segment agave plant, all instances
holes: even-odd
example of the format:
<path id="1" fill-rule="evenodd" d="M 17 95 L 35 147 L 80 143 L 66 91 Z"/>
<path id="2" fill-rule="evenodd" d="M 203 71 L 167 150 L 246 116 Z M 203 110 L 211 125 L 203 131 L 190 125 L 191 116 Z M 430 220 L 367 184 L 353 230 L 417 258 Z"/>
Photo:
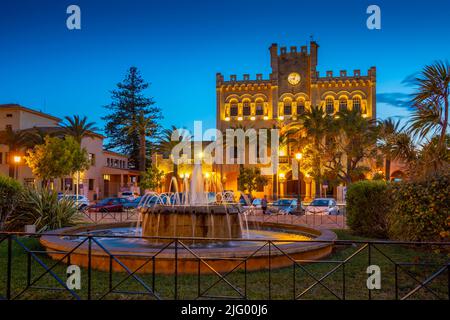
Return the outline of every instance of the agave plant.
<path id="1" fill-rule="evenodd" d="M 9 222 L 9 229 L 17 229 L 25 225 L 36 225 L 36 229 L 38 233 L 70 226 L 80 221 L 81 217 L 76 208 L 74 201 L 65 197 L 59 200 L 56 191 L 45 188 L 40 189 L 32 188 L 28 188 L 24 190 L 22 197 L 22 202 L 16 213 Z"/>

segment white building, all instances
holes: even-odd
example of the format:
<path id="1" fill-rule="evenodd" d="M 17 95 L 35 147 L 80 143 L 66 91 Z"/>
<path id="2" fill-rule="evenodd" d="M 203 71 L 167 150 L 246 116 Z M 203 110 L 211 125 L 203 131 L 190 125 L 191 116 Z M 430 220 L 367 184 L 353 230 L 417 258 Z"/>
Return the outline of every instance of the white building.
<path id="1" fill-rule="evenodd" d="M 114 152 L 103 149 L 103 141 L 105 137 L 99 134 L 93 134 L 92 137 L 85 137 L 81 144 L 87 151 L 91 160 L 91 164 L 90 168 L 81 174 L 80 185 L 80 194 L 85 194 L 92 200 L 116 195 L 121 191 L 133 189 L 137 191 L 137 179 L 139 172 L 128 168 L 128 160 L 127 156 Z M 60 128 L 61 119 L 45 113 L 27 108 L 16 104 L 0 104 L 0 131 L 10 129 L 14 131 L 23 130 L 28 130 L 36 128 L 49 132 L 57 130 Z M 16 177 L 24 184 L 36 184 L 40 183 L 37 178 L 33 176 L 31 169 L 25 164 L 23 158 L 25 151 L 21 151 L 20 154 L 10 154 L 8 146 L 0 144 L 0 174 Z M 71 193 L 75 193 L 76 177 L 63 177 L 65 178 L 53 180 L 52 186 L 58 191 Z M 13 160 L 15 156 L 21 156 L 21 160 L 17 165 Z"/>

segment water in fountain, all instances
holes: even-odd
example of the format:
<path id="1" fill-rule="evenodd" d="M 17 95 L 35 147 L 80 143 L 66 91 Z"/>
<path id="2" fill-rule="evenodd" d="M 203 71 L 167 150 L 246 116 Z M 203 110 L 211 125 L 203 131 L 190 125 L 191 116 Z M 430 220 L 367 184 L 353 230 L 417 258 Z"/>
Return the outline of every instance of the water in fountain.
<path id="1" fill-rule="evenodd" d="M 194 167 L 191 180 L 189 193 L 190 195 L 190 200 L 189 204 L 192 205 L 207 205 L 207 198 L 204 189 L 204 182 L 201 164 L 197 163 Z"/>
<path id="2" fill-rule="evenodd" d="M 248 235 L 248 223 L 245 216 L 242 222 L 242 210 L 234 201 L 232 192 L 225 192 L 215 193 L 213 201 L 209 198 L 210 192 L 210 183 L 205 187 L 205 181 L 203 177 L 201 164 L 195 164 L 189 184 L 186 176 L 183 181 L 183 192 L 179 192 L 177 179 L 173 176 L 170 182 L 170 190 L 174 190 L 174 193 L 159 194 L 149 193 L 143 196 L 139 206 L 140 215 L 139 216 L 142 233 L 145 236 L 178 237 L 227 238 L 240 238 L 243 234 Z M 215 189 L 223 190 L 222 186 L 216 187 Z"/>

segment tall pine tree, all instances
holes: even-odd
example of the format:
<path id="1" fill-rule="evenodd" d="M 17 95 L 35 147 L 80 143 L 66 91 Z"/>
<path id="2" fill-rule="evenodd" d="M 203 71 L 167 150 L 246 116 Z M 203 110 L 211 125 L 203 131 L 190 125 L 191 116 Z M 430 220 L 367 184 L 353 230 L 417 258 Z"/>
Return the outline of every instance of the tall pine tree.
<path id="1" fill-rule="evenodd" d="M 125 78 L 122 82 L 117 84 L 117 88 L 111 92 L 112 96 L 112 100 L 111 104 L 105 107 L 112 113 L 102 118 L 106 123 L 105 132 L 109 139 L 106 148 L 116 150 L 129 156 L 129 166 L 145 172 L 145 158 L 147 155 L 148 146 L 152 144 L 160 128 L 158 120 L 162 118 L 160 109 L 154 105 L 153 98 L 144 96 L 143 91 L 149 87 L 149 83 L 145 82 L 140 73 L 136 67 L 130 67 Z M 145 123 L 145 129 L 142 130 L 143 123 Z"/>

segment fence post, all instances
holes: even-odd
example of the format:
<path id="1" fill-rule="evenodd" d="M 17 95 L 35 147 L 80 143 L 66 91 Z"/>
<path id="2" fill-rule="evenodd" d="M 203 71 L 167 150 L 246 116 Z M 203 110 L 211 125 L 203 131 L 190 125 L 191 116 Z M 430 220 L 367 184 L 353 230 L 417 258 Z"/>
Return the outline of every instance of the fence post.
<path id="1" fill-rule="evenodd" d="M 8 236 L 7 261 L 7 284 L 6 299 L 9 300 L 11 299 L 11 286 L 12 266 L 12 235 L 8 235 L 7 238 Z"/>
<path id="2" fill-rule="evenodd" d="M 271 242 L 270 240 L 268 241 L 269 247 L 269 255 L 268 259 L 269 275 L 269 287 L 268 291 L 269 295 L 269 300 L 271 300 Z"/>
<path id="3" fill-rule="evenodd" d="M 174 260 L 175 265 L 175 269 L 174 290 L 174 300 L 177 300 L 178 296 L 177 288 L 178 282 L 178 239 L 175 239 L 175 262 Z"/>
<path id="4" fill-rule="evenodd" d="M 395 300 L 398 300 L 398 264 L 396 263 L 394 264 L 395 268 Z M 450 291 L 449 294 L 450 296 Z M 450 287 L 450 284 L 449 285 Z"/>
<path id="5" fill-rule="evenodd" d="M 343 275 L 342 282 L 343 296 L 343 300 L 346 300 L 346 280 L 345 265 L 345 261 L 342 265 L 342 273 L 343 271 L 342 277 Z"/>
<path id="6" fill-rule="evenodd" d="M 371 264 L 371 244 L 369 241 L 368 246 L 368 266 L 372 265 Z M 368 288 L 369 301 L 370 299 L 371 301 L 372 296 L 371 295 L 371 289 Z"/>
<path id="7" fill-rule="evenodd" d="M 88 300 L 91 300 L 91 273 L 92 255 L 92 237 L 90 234 L 88 237 Z"/>

